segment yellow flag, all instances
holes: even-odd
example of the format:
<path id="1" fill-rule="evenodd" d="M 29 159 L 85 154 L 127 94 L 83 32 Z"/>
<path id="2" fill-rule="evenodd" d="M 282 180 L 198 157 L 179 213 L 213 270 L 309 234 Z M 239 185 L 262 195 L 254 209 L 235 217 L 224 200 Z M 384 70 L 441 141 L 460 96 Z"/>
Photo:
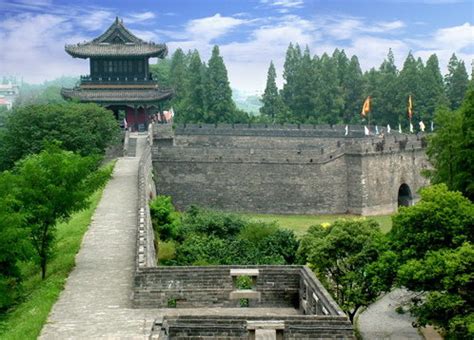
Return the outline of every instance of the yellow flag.
<path id="1" fill-rule="evenodd" d="M 413 96 L 409 95 L 408 102 L 408 107 L 407 109 L 409 120 L 411 120 L 413 115 L 413 108 L 412 97 Z"/>
<path id="2" fill-rule="evenodd" d="M 370 111 L 370 107 L 371 103 L 370 104 L 371 98 L 369 95 L 364 102 L 363 107 L 361 113 L 361 115 L 365 117 Z"/>

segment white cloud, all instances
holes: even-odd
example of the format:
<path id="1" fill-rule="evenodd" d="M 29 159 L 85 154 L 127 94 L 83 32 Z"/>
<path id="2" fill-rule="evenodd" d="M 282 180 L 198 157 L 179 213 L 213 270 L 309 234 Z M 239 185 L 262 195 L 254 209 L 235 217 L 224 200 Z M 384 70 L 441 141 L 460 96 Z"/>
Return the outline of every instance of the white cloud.
<path id="1" fill-rule="evenodd" d="M 153 12 L 149 11 L 144 11 L 146 12 L 137 13 L 133 13 L 129 15 L 125 18 L 124 19 L 125 22 L 130 24 L 137 23 L 141 23 L 149 21 L 157 16 Z"/>
<path id="2" fill-rule="evenodd" d="M 302 0 L 261 0 L 262 5 L 263 4 L 267 4 L 276 7 L 295 8 L 300 8 L 304 5 L 304 1 Z"/>
<path id="3" fill-rule="evenodd" d="M 322 17 L 315 19 L 317 20 L 322 31 L 334 38 L 340 40 L 350 39 L 364 33 L 381 33 L 385 34 L 394 33 L 405 27 L 405 23 L 400 20 L 375 22 L 368 22 L 364 18 L 350 17 L 346 17 Z"/>
<path id="4" fill-rule="evenodd" d="M 114 19 L 114 15 L 112 12 L 103 10 L 98 10 L 90 13 L 84 16 L 80 15 L 80 20 L 77 20 L 77 24 L 81 27 L 89 31 L 95 31 L 100 29 L 104 29 L 105 27 L 109 26 Z"/>
<path id="5" fill-rule="evenodd" d="M 236 27 L 246 23 L 246 20 L 232 17 L 221 16 L 218 12 L 215 16 L 191 20 L 186 26 L 186 33 L 192 40 L 209 42 L 215 39 L 224 35 L 229 32 Z"/>

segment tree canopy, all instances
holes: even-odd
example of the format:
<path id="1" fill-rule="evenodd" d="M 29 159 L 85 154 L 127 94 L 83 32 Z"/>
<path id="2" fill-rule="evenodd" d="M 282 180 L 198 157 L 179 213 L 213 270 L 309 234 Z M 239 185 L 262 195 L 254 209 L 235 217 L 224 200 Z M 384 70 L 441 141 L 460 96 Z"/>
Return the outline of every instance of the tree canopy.
<path id="1" fill-rule="evenodd" d="M 101 154 L 105 152 L 106 147 L 115 141 L 119 132 L 119 127 L 111 111 L 94 104 L 63 103 L 65 104 L 48 104 L 24 106 L 19 107 L 12 111 L 7 117 L 3 131 L 0 135 L 0 170 L 11 168 L 16 161 L 31 153 L 37 153 L 44 148 L 45 143 L 52 141 L 60 141 L 63 149 L 79 153 L 80 155 Z"/>
<path id="2" fill-rule="evenodd" d="M 452 111 L 447 108 L 441 108 L 436 112 L 435 121 L 437 128 L 434 134 L 429 136 L 428 143 L 427 153 L 434 169 L 426 172 L 433 183 L 444 183 L 452 190 L 458 190 L 464 193 L 467 198 L 474 199 L 474 92 L 474 88 L 469 90 L 463 103 L 460 109 Z"/>
<path id="3" fill-rule="evenodd" d="M 474 337 L 474 301 L 472 297 L 472 293 L 474 254 L 473 244 L 474 240 L 474 204 L 458 192 L 449 191 L 446 185 L 440 184 L 420 190 L 421 200 L 414 206 L 400 208 L 400 212 L 393 217 L 393 227 L 389 234 L 391 249 L 398 255 L 398 266 L 396 283 L 420 294 L 414 301 L 410 311 L 417 317 L 417 325 L 431 324 L 440 328 L 447 339 L 466 339 Z"/>
<path id="4" fill-rule="evenodd" d="M 55 227 L 57 222 L 68 219 L 73 212 L 83 209 L 88 205 L 88 196 L 106 181 L 108 174 L 103 171 L 97 171 L 97 158 L 93 156 L 83 157 L 70 151 L 62 151 L 55 143 L 46 146 L 44 150 L 37 154 L 31 154 L 17 163 L 14 172 L 18 189 L 17 199 L 21 202 L 21 210 L 24 214 L 25 221 L 36 256 L 42 270 L 42 279 L 46 274 L 47 261 L 52 254 L 55 235 Z"/>
<path id="5" fill-rule="evenodd" d="M 390 289 L 391 280 L 385 280 L 390 268 L 389 264 L 394 262 L 395 255 L 386 251 L 386 243 L 378 225 L 374 220 L 338 220 L 328 226 L 318 225 L 310 227 L 307 233 L 303 238 L 298 252 L 299 262 L 308 263 L 341 307 L 349 316 L 352 323 L 359 308 L 371 304 L 384 291 Z M 384 262 L 383 266 L 378 265 L 379 260 Z"/>

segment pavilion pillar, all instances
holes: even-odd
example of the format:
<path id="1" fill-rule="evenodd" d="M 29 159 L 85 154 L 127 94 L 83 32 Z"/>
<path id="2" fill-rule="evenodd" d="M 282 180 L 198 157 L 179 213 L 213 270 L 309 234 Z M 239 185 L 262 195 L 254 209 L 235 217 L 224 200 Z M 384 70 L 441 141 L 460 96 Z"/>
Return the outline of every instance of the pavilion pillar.
<path id="1" fill-rule="evenodd" d="M 137 132 L 138 130 L 138 120 L 137 109 L 137 105 L 134 105 L 134 131 Z"/>

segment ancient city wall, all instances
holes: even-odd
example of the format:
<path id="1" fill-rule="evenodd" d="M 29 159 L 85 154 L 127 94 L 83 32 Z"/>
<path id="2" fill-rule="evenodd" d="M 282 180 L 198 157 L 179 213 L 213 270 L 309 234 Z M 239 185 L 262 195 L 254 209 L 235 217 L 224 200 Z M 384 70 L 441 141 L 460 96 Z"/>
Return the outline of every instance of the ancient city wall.
<path id="1" fill-rule="evenodd" d="M 351 126 L 346 137 L 344 126 L 313 126 L 297 125 L 283 126 L 213 125 L 188 125 L 175 127 L 174 135 L 170 138 L 169 127 L 157 127 L 154 133 L 155 143 L 152 152 L 158 194 L 172 195 L 174 202 L 179 209 L 184 209 L 193 203 L 223 210 L 268 213 L 309 214 L 334 213 L 378 214 L 393 212 L 397 209 L 398 188 L 403 183 L 408 184 L 414 193 L 427 182 L 420 176 L 419 171 L 427 166 L 422 137 L 394 134 L 365 137 L 361 126 Z M 161 132 L 168 128 L 168 133 Z"/>
<path id="2" fill-rule="evenodd" d="M 149 204 L 150 200 L 156 196 L 156 187 L 153 178 L 153 174 L 151 152 L 151 144 L 153 140 L 150 135 L 148 138 L 147 144 L 139 162 L 138 175 L 138 209 L 137 234 L 136 257 L 136 269 L 156 266 L 156 253 L 154 243 L 154 234 L 151 220 Z"/>
<path id="3" fill-rule="evenodd" d="M 205 316 L 167 316 L 162 320 L 156 322 L 153 327 L 152 339 L 229 339 L 234 340 L 265 339 L 265 335 L 257 333 L 267 330 L 274 331 L 272 338 L 284 340 L 303 339 L 355 339 L 352 326 L 346 318 L 338 316 L 322 316 L 318 315 L 304 316 L 286 316 L 280 319 L 266 316 L 215 316 L 203 315 Z M 272 333 L 266 333 L 267 338 Z"/>

